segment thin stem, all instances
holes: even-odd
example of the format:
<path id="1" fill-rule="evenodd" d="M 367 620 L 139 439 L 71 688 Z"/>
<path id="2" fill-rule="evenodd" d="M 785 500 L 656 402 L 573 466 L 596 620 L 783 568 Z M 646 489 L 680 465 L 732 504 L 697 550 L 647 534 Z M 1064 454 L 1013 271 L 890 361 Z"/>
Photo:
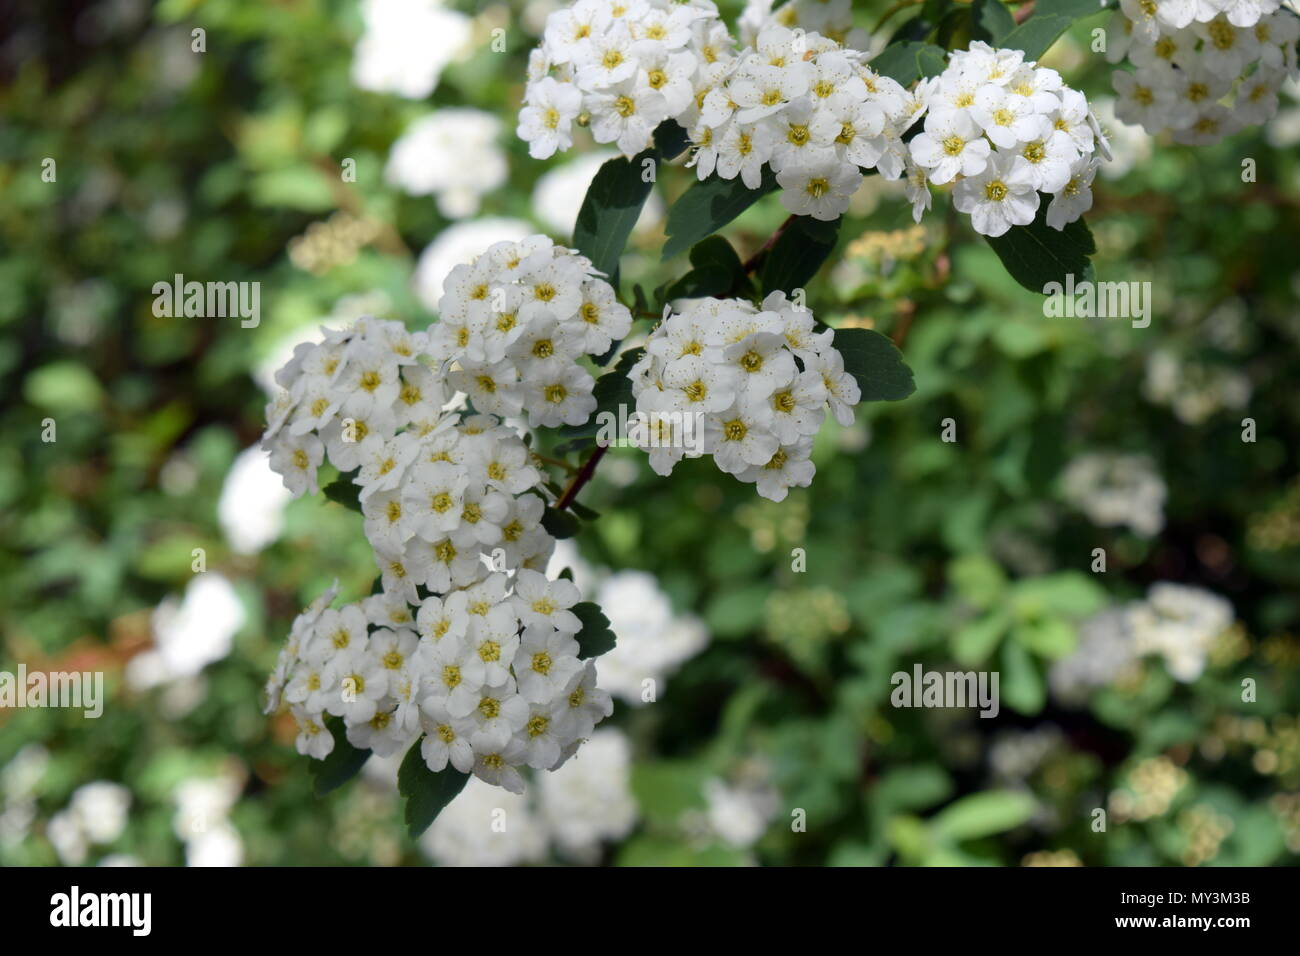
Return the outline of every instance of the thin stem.
<path id="1" fill-rule="evenodd" d="M 746 260 L 742 267 L 745 273 L 750 273 L 754 271 L 766 255 L 797 217 L 792 213 L 753 255 Z"/>
<path id="2" fill-rule="evenodd" d="M 571 474 L 578 470 L 577 466 L 565 461 L 533 452 L 533 458 L 537 461 L 564 469 Z"/>
<path id="3" fill-rule="evenodd" d="M 593 476 L 597 466 L 607 451 L 609 446 L 605 445 L 598 445 L 579 469 L 554 506 L 557 511 L 565 510 L 574 500 L 577 494 Z"/>

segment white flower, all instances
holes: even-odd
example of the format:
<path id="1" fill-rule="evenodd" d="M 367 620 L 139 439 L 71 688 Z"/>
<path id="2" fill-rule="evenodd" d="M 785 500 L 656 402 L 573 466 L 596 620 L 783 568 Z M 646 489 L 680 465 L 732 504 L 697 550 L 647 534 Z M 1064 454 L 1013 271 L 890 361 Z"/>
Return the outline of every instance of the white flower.
<path id="1" fill-rule="evenodd" d="M 526 102 L 520 113 L 516 132 L 519 137 L 529 143 L 529 155 L 535 159 L 544 159 L 572 145 L 571 126 L 581 111 L 582 94 L 573 84 L 560 82 L 549 76 L 528 87 Z"/>
<path id="2" fill-rule="evenodd" d="M 420 725 L 425 735 L 421 742 L 421 754 L 428 768 L 435 773 L 444 770 L 449 763 L 459 772 L 468 773 L 473 769 L 474 753 L 469 741 L 469 736 L 475 728 L 475 723 L 467 717 L 452 717 L 441 703 L 426 698 L 421 710 Z"/>
<path id="3" fill-rule="evenodd" d="M 713 454 L 715 462 L 722 471 L 736 476 L 743 472 L 750 466 L 768 462 L 778 447 L 778 440 L 771 430 L 772 411 L 765 405 L 743 405 L 738 403 L 730 409 L 706 421 L 705 434 L 705 447 Z"/>
<path id="4" fill-rule="evenodd" d="M 988 160 L 990 151 L 989 143 L 982 138 L 980 127 L 970 115 L 963 111 L 930 112 L 926 119 L 924 130 L 910 142 L 910 151 L 913 161 L 928 170 L 930 180 L 939 186 L 962 176 L 974 176 L 983 171 Z M 992 88 L 1001 96 L 1001 89 Z"/>
<path id="5" fill-rule="evenodd" d="M 1076 160 L 1070 171 L 1070 177 L 1060 191 L 1055 194 L 1046 211 L 1046 223 L 1054 229 L 1061 230 L 1069 223 L 1081 217 L 1092 205 L 1091 187 L 1100 162 L 1084 154 Z"/>
<path id="6" fill-rule="evenodd" d="M 777 174 L 777 181 L 782 186 L 781 201 L 787 210 L 797 215 L 808 215 L 823 221 L 834 221 L 847 209 L 851 198 L 861 184 L 863 177 L 856 167 L 844 164 L 833 158 L 823 158 L 804 165 L 788 166 Z"/>
<path id="7" fill-rule="evenodd" d="M 282 430 L 276 438 L 285 450 L 281 451 L 273 444 L 269 455 L 266 443 L 243 450 L 234 460 L 225 478 L 217 504 L 217 517 L 226 538 L 235 552 L 241 554 L 255 554 L 279 538 L 284 526 L 284 509 L 292 498 L 307 491 L 316 492 L 316 468 L 321 462 L 320 441 L 287 437 Z"/>
<path id="8" fill-rule="evenodd" d="M 601 728 L 595 731 L 576 756 L 551 773 L 542 775 L 540 783 L 540 805 L 542 814 L 560 846 L 571 854 L 584 857 L 595 853 L 602 840 L 616 840 L 628 835 L 637 818 L 637 804 L 631 792 L 631 748 L 626 736 L 618 730 Z"/>
<path id="9" fill-rule="evenodd" d="M 770 158 L 774 140 L 771 130 L 765 126 L 746 126 L 737 122 L 729 125 L 721 137 L 716 148 L 717 154 L 716 166 L 717 174 L 723 179 L 733 179 L 738 175 L 749 189 L 758 189 L 762 179 L 762 168 Z"/>
<path id="10" fill-rule="evenodd" d="M 1073 460 L 1063 473 L 1061 484 L 1064 497 L 1082 510 L 1093 523 L 1102 526 L 1127 526 L 1142 537 L 1153 537 L 1164 525 L 1164 507 L 1167 489 L 1149 456 L 1091 453 Z"/>
<path id="11" fill-rule="evenodd" d="M 471 33 L 471 19 L 461 13 L 444 8 L 438 0 L 363 0 L 362 11 L 366 29 L 355 50 L 352 71 L 353 82 L 360 88 L 377 92 L 391 92 L 410 99 L 423 99 L 433 91 L 443 70 L 469 41 Z"/>
<path id="12" fill-rule="evenodd" d="M 416 196 L 437 195 L 439 212 L 454 220 L 478 213 L 481 197 L 500 187 L 506 181 L 507 169 L 505 155 L 497 144 L 501 130 L 501 123 L 493 114 L 471 109 L 444 108 L 417 121 L 394 143 L 385 168 L 385 180 Z"/>
<path id="13" fill-rule="evenodd" d="M 954 188 L 953 199 L 954 205 L 959 211 L 969 213 L 975 230 L 981 234 L 994 237 L 1003 235 L 1014 225 L 1027 225 L 1032 222 L 1039 205 L 1039 198 L 1034 186 L 1034 176 L 1030 165 L 1020 156 L 1007 153 L 995 153 L 990 157 L 987 167 L 978 175 L 964 179 Z"/>
<path id="14" fill-rule="evenodd" d="M 331 753 L 334 747 L 334 738 L 324 724 L 321 714 L 309 712 L 299 707 L 294 707 L 291 712 L 298 727 L 298 733 L 295 744 L 298 753 L 316 759 L 323 759 Z"/>
<path id="15" fill-rule="evenodd" d="M 583 666 L 578 658 L 579 646 L 570 633 L 557 630 L 549 624 L 533 624 L 525 628 L 514 657 L 513 665 L 520 695 L 530 703 L 543 704 L 555 699 Z"/>
<path id="16" fill-rule="evenodd" d="M 1080 154 L 1070 137 L 1062 131 L 1057 130 L 1044 140 L 1036 140 L 1022 144 L 1016 152 L 1028 164 L 1034 189 L 1048 194 L 1062 190 L 1070 178 L 1072 167 Z"/>
<path id="17" fill-rule="evenodd" d="M 560 731 L 572 739 L 586 738 L 590 736 L 597 722 L 612 714 L 613 702 L 608 694 L 596 686 L 596 668 L 594 660 L 588 660 L 582 670 L 574 676 L 562 695 L 554 719 L 558 722 Z"/>
<path id="18" fill-rule="evenodd" d="M 583 628 L 580 619 L 570 610 L 579 600 L 580 594 L 572 582 L 562 579 L 549 582 L 543 574 L 532 570 L 521 570 L 516 574 L 514 604 L 516 612 L 525 625 L 547 625 L 569 634 L 575 634 Z"/>
<path id="19" fill-rule="evenodd" d="M 509 603 L 493 606 L 487 614 L 471 616 L 465 643 L 468 650 L 462 668 L 463 677 L 472 684 L 502 685 L 511 676 L 510 667 L 520 646 L 519 622 Z"/>
<path id="20" fill-rule="evenodd" d="M 811 461 L 812 441 L 811 437 L 804 437 L 791 444 L 780 445 L 766 464 L 752 466 L 739 476 L 742 481 L 754 482 L 760 496 L 776 502 L 784 501 L 790 487 L 809 487 L 815 474 L 815 466 Z"/>

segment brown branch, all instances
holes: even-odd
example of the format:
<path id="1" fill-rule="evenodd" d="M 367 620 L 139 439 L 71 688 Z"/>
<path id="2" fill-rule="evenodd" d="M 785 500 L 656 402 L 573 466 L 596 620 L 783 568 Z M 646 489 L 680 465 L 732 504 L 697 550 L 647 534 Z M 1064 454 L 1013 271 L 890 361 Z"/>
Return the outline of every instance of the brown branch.
<path id="1" fill-rule="evenodd" d="M 598 445 L 571 480 L 554 506 L 556 511 L 562 511 L 572 504 L 578 493 L 593 476 L 598 463 L 608 450 L 609 445 Z"/>
<path id="2" fill-rule="evenodd" d="M 792 213 L 756 252 L 744 262 L 742 269 L 746 274 L 751 273 L 755 270 L 762 260 L 797 217 Z"/>

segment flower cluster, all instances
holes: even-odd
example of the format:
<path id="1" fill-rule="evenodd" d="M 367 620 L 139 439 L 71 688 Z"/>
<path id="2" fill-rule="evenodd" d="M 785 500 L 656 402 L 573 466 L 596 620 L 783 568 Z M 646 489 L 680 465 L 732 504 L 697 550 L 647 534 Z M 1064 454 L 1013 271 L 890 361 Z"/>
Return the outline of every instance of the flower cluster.
<path id="1" fill-rule="evenodd" d="M 1093 690 L 1119 681 L 1141 658 L 1159 656 L 1172 677 L 1183 683 L 1194 681 L 1205 671 L 1214 642 L 1234 625 L 1235 614 L 1231 604 L 1224 598 L 1198 587 L 1166 582 L 1152 583 L 1145 598 L 1105 609 L 1080 624 L 1078 645 L 1072 654 L 1053 663 L 1049 676 L 1054 695 L 1065 703 L 1081 704 Z"/>
<path id="2" fill-rule="evenodd" d="M 759 494 L 773 501 L 783 501 L 791 486 L 808 487 L 816 470 L 810 459 L 813 438 L 824 420 L 827 406 L 841 425 L 850 425 L 861 392 L 853 376 L 845 371 L 842 355 L 832 346 L 834 330 L 817 331 L 812 313 L 776 291 L 764 298 L 761 310 L 740 299 L 695 299 L 679 314 L 666 309 L 664 320 L 651 332 L 643 355 L 630 371 L 638 417 L 647 423 L 639 444 L 648 450 L 652 469 L 666 476 L 682 458 L 711 455 L 719 468 L 743 481 L 756 483 Z"/>
<path id="3" fill-rule="evenodd" d="M 496 243 L 470 264 L 455 266 L 445 280 L 439 304 L 440 322 L 430 330 L 427 351 L 438 362 L 456 361 L 457 368 L 448 375 L 449 386 L 467 394 L 478 411 L 501 416 L 515 416 L 526 410 L 531 427 L 584 423 L 596 407 L 593 378 L 576 360 L 584 354 L 601 355 L 626 335 L 631 326 L 631 313 L 617 301 L 614 289 L 593 270 L 589 260 L 538 235 L 519 242 Z"/>
<path id="4" fill-rule="evenodd" d="M 426 333 L 410 333 L 399 323 L 363 318 L 345 332 L 326 332 L 324 342 L 302 344 L 276 378 L 285 391 L 268 409 L 267 447 L 272 465 L 295 495 L 317 490 L 317 470 L 325 459 L 355 482 L 365 530 L 380 572 L 382 590 L 364 601 L 333 610 L 333 589 L 298 616 L 268 686 L 268 711 L 287 701 L 299 726 L 298 750 L 320 759 L 335 746 L 324 715 L 342 718 L 350 744 L 386 756 L 401 752 L 424 733 L 420 751 L 431 771 L 452 767 L 517 792 L 522 788 L 519 765 L 551 770 L 565 761 L 613 704 L 595 685 L 595 665 L 580 656 L 579 590 L 568 580 L 549 581 L 542 573 L 556 543 L 542 525 L 541 475 L 518 432 L 482 409 L 494 396 L 502 413 L 537 404 L 529 417 L 552 422 L 551 409 L 582 409 L 578 422 L 589 414 L 590 383 L 576 383 L 574 357 L 590 342 L 608 348 L 607 304 L 583 260 L 538 239 L 501 244 L 448 278 L 445 319 Z M 484 397 L 472 415 L 446 396 L 456 388 Z M 521 397 L 511 402 L 479 381 L 491 375 Z M 591 322 L 575 319 L 591 301 L 597 303 Z M 554 316 L 583 323 L 573 331 Z"/>
<path id="5" fill-rule="evenodd" d="M 333 750 L 334 738 L 324 724 L 326 713 L 343 719 L 349 743 L 384 757 L 404 752 L 424 733 L 420 753 L 429 769 L 437 773 L 449 766 L 516 793 L 524 789 L 518 766 L 551 771 L 564 763 L 613 707 L 609 695 L 597 688 L 594 662 L 581 660 L 575 635 L 583 626 L 572 609 L 580 594 L 569 580 L 548 581 L 539 571 L 519 569 L 511 582 L 506 573 L 492 572 L 468 587 L 410 602 L 403 596 L 385 592 L 339 609 L 328 608 L 332 590 L 297 617 L 268 687 L 268 712 L 287 700 L 299 728 L 298 751 L 321 760 Z"/>
<path id="6" fill-rule="evenodd" d="M 1167 496 L 1167 487 L 1150 456 L 1143 454 L 1123 454 L 1093 451 L 1076 458 L 1069 463 L 1061 477 L 1061 488 L 1064 498 L 1082 511 L 1091 522 L 1102 527 L 1127 527 L 1140 536 L 1150 538 L 1159 533 L 1165 524 L 1164 507 Z"/>
<path id="7" fill-rule="evenodd" d="M 923 131 L 909 142 L 911 197 L 917 222 L 930 201 L 926 183 L 941 185 L 954 182 L 953 201 L 957 210 L 970 214 L 974 229 L 985 236 L 1001 236 L 1013 226 L 1032 223 L 1040 207 L 1040 193 L 1053 197 L 1046 213 L 1046 222 L 1058 231 L 1092 207 L 1091 185 L 1101 158 L 1109 155 L 1098 123 L 1083 94 L 1065 86 L 1058 72 L 1025 60 L 1022 52 L 974 42 L 968 50 L 951 52 L 945 72 L 922 86 L 927 112 Z"/>
<path id="8" fill-rule="evenodd" d="M 771 22 L 758 33 L 754 47 L 743 52 L 723 80 L 704 95 L 698 120 L 688 127 L 695 149 L 693 161 L 701 180 L 715 172 L 726 180 L 739 176 L 747 187 L 757 189 L 768 166 L 782 189 L 782 202 L 790 212 L 829 221 L 842 214 L 862 181 L 864 169 L 876 169 L 888 179 L 899 179 L 904 171 L 907 151 L 900 137 L 922 112 L 922 102 L 896 82 L 869 69 L 863 55 L 816 33 L 792 30 Z"/>
<path id="9" fill-rule="evenodd" d="M 1209 145 L 1248 126 L 1265 123 L 1277 112 L 1279 86 L 1297 71 L 1296 39 L 1300 36 L 1300 19 L 1276 0 L 1122 0 L 1108 30 L 1107 60 L 1114 63 L 1127 58 L 1136 69 L 1115 72 L 1112 83 L 1119 95 L 1115 116 L 1154 134 L 1170 129 L 1176 142 L 1192 145 Z"/>
<path id="10" fill-rule="evenodd" d="M 676 3 L 665 0 L 581 0 L 548 16 L 541 45 L 531 55 L 524 105 L 519 114 L 518 135 L 529 143 L 530 155 L 541 160 L 571 146 L 573 125 L 588 125 L 597 143 L 613 143 L 628 157 L 646 148 L 658 123 L 673 116 L 688 122 L 698 110 L 698 99 L 722 77 L 734 55 L 732 38 L 709 0 Z"/>

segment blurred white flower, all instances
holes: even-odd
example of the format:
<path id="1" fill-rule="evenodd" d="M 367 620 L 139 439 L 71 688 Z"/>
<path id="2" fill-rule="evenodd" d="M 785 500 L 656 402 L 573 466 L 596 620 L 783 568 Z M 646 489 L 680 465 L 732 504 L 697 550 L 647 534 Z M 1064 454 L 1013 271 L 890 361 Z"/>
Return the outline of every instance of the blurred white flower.
<path id="1" fill-rule="evenodd" d="M 1071 654 L 1054 662 L 1049 671 L 1049 683 L 1055 697 L 1062 702 L 1073 705 L 1081 703 L 1092 690 L 1110 684 L 1137 659 L 1137 654 L 1128 622 L 1128 606 L 1104 609 L 1079 624 L 1077 646 Z"/>
<path id="2" fill-rule="evenodd" d="M 217 572 L 206 572 L 193 578 L 186 589 L 183 600 L 179 601 L 173 596 L 166 598 L 155 610 L 152 617 L 154 647 L 135 656 L 128 663 L 125 675 L 128 686 L 138 690 L 197 674 L 207 665 L 228 656 L 235 636 L 247 618 L 244 606 L 229 581 Z"/>
<path id="3" fill-rule="evenodd" d="M 988 760 L 994 776 L 1001 784 L 1021 785 L 1039 768 L 1049 755 L 1060 748 L 1064 739 L 1059 728 L 1049 723 L 1026 730 L 1015 729 L 999 732 L 989 749 Z"/>
<path id="4" fill-rule="evenodd" d="M 541 813 L 557 844 L 574 856 L 590 860 L 594 858 L 602 840 L 616 840 L 628 835 L 637 818 L 637 805 L 630 791 L 630 743 L 621 731 L 612 728 L 597 730 L 574 756 L 554 772 L 540 775 L 539 782 Z"/>
<path id="5" fill-rule="evenodd" d="M 1146 601 L 1131 608 L 1128 613 L 1128 623 L 1132 631 L 1137 652 L 1142 655 L 1155 654 L 1162 656 L 1171 676 L 1182 682 L 1194 681 L 1203 672 L 1210 647 L 1216 637 L 1232 625 L 1235 616 L 1231 604 L 1224 599 L 1204 589 L 1161 581 L 1150 588 Z"/>
<path id="6" fill-rule="evenodd" d="M 1183 360 L 1168 349 L 1157 349 L 1148 356 L 1143 392 L 1150 402 L 1169 406 L 1184 424 L 1199 425 L 1221 409 L 1241 409 L 1248 403 L 1252 389 L 1249 378 L 1235 369 L 1225 366 Z"/>
<path id="7" fill-rule="evenodd" d="M 185 845 L 187 867 L 232 867 L 240 865 L 243 859 L 243 844 L 238 832 L 227 819 L 243 787 L 243 774 L 232 768 L 217 776 L 189 778 L 181 782 L 172 793 L 177 806 L 172 823 L 175 834 Z"/>
<path id="8" fill-rule="evenodd" d="M 617 156 L 614 151 L 600 151 L 593 153 L 584 153 L 578 158 L 550 170 L 538 179 L 532 195 L 533 214 L 552 234 L 562 237 L 571 236 L 585 195 L 595 175 L 604 162 Z M 663 204 L 658 194 L 651 192 L 634 227 L 638 232 L 653 228 L 663 215 Z"/>
<path id="9" fill-rule="evenodd" d="M 454 266 L 471 263 L 492 244 L 502 241 L 519 242 L 531 234 L 534 229 L 521 220 L 509 218 L 485 218 L 456 224 L 444 230 L 420 255 L 414 278 L 415 292 L 422 303 L 431 311 L 436 312 L 439 300 L 443 293 L 443 283 Z"/>
<path id="10" fill-rule="evenodd" d="M 1073 460 L 1066 468 L 1061 481 L 1064 498 L 1080 509 L 1094 524 L 1105 527 L 1127 526 L 1142 537 L 1153 537 L 1164 525 L 1164 505 L 1167 494 L 1166 484 L 1156 471 L 1151 457 L 1141 454 L 1087 453 Z"/>
<path id="11" fill-rule="evenodd" d="M 96 781 L 79 787 L 73 794 L 67 807 L 50 818 L 46 828 L 46 834 L 63 864 L 75 866 L 83 864 L 91 846 L 107 844 L 118 838 L 125 828 L 131 799 L 130 791 L 122 785 L 106 781 Z"/>
<path id="12" fill-rule="evenodd" d="M 505 154 L 498 144 L 503 125 L 493 114 L 473 109 L 441 109 L 414 122 L 392 146 L 385 171 L 385 179 L 413 196 L 436 195 L 439 211 L 448 218 L 457 219 L 477 214 L 482 196 L 500 187 L 506 180 L 508 170 Z"/>
<path id="13" fill-rule="evenodd" d="M 56 812 L 47 822 L 45 833 L 62 863 L 71 866 L 78 866 L 84 864 L 89 848 L 88 841 L 75 815 L 68 810 Z"/>
<path id="14" fill-rule="evenodd" d="M 232 825 L 227 822 L 223 822 L 196 836 L 186 843 L 186 865 L 190 867 L 237 867 L 243 862 L 243 843 L 238 833 Z"/>
<path id="15" fill-rule="evenodd" d="M 471 19 L 464 14 L 444 8 L 439 0 L 363 0 L 362 8 L 365 30 L 354 51 L 352 78 L 357 87 L 376 92 L 389 92 L 411 99 L 424 99 L 435 89 L 443 70 L 467 44 L 471 35 Z"/>
<path id="16" fill-rule="evenodd" d="M 1101 164 L 1099 171 L 1105 179 L 1120 179 L 1136 166 L 1147 161 L 1152 153 L 1152 137 L 1139 126 L 1126 124 L 1118 120 L 1114 113 L 1115 101 L 1113 97 L 1102 96 L 1089 100 L 1105 135 L 1111 152 L 1111 161 Z"/>
<path id="17" fill-rule="evenodd" d="M 546 831 L 523 795 L 515 794 L 472 777 L 461 792 L 438 816 L 420 840 L 421 849 L 438 864 L 448 866 L 505 866 L 542 860 L 547 848 Z"/>
<path id="18" fill-rule="evenodd" d="M 26 744 L 0 771 L 0 796 L 4 797 L 0 804 L 0 845 L 11 846 L 20 843 L 28 834 L 36 815 L 36 791 L 48 768 L 50 761 L 49 751 L 41 744 Z"/>
<path id="19" fill-rule="evenodd" d="M 706 817 L 710 830 L 725 843 L 737 848 L 747 848 L 761 838 L 777 810 L 778 794 L 759 778 L 733 786 L 713 777 L 704 783 L 704 793 L 707 803 Z"/>
<path id="20" fill-rule="evenodd" d="M 1265 136 L 1272 147 L 1279 149 L 1283 149 L 1300 144 L 1300 106 L 1288 106 L 1278 112 L 1274 119 L 1265 126 Z M 1281 89 L 1292 102 L 1300 101 L 1300 79 L 1290 78 L 1282 84 Z"/>
<path id="21" fill-rule="evenodd" d="M 615 648 L 599 659 L 601 686 L 634 706 L 642 704 L 645 681 L 652 680 L 656 696 L 663 692 L 665 678 L 706 646 L 709 640 L 708 629 L 696 617 L 675 616 L 669 599 L 659 587 L 653 575 L 638 570 L 613 573 L 600 584 L 595 600 L 609 619 L 617 640 Z"/>
<path id="22" fill-rule="evenodd" d="M 277 539 L 283 529 L 283 511 L 293 496 L 280 477 L 270 467 L 268 451 L 254 444 L 237 456 L 225 478 L 217 506 L 219 522 L 233 551 L 240 554 L 256 554 Z"/>
<path id="23" fill-rule="evenodd" d="M 106 781 L 96 781 L 82 786 L 75 791 L 68 807 L 77 817 L 89 841 L 94 844 L 106 844 L 116 839 L 126 827 L 127 812 L 131 802 L 131 792 L 122 785 Z"/>

